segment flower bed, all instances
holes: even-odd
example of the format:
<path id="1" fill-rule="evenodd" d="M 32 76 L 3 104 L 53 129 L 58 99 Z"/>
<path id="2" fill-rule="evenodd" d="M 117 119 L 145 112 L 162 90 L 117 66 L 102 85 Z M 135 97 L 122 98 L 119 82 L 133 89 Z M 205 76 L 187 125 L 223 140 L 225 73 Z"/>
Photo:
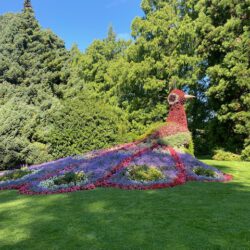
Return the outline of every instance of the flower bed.
<path id="1" fill-rule="evenodd" d="M 0 176 L 0 182 L 12 181 L 23 178 L 24 177 L 32 173 L 32 170 L 31 170 L 26 167 L 24 168 L 18 169 L 14 171 L 5 172 L 5 174 Z"/>
<path id="2" fill-rule="evenodd" d="M 199 161 L 193 155 L 193 145 L 191 135 L 188 129 L 184 103 L 188 96 L 183 91 L 175 89 L 170 94 L 168 98 L 170 109 L 166 124 L 162 126 L 144 139 L 131 143 L 116 146 L 110 149 L 96 150 L 80 156 L 69 157 L 55 161 L 30 167 L 22 172 L 17 170 L 0 173 L 0 190 L 7 189 L 19 189 L 20 193 L 25 194 L 47 194 L 60 193 L 92 189 L 96 187 L 116 187 L 124 189 L 153 189 L 171 187 L 182 184 L 189 180 L 204 181 L 227 181 L 232 179 L 232 176 L 224 174 L 215 168 L 213 168 Z"/>
<path id="3" fill-rule="evenodd" d="M 126 144 L 106 150 L 94 151 L 81 156 L 69 157 L 44 164 L 30 167 L 26 170 L 26 174 L 17 179 L 13 178 L 9 180 L 4 179 L 9 175 L 14 177 L 14 171 L 8 171 L 1 175 L 0 179 L 4 180 L 0 182 L 0 189 L 18 189 L 21 194 L 49 194 L 71 192 L 81 190 L 88 190 L 97 187 L 114 187 L 124 189 L 135 189 L 144 190 L 171 187 L 182 184 L 189 180 L 206 181 L 226 181 L 231 179 L 231 176 L 225 175 L 215 168 L 209 166 L 197 160 L 191 155 L 181 153 L 170 147 L 156 144 L 145 143 L 141 142 Z"/>
<path id="4" fill-rule="evenodd" d="M 62 167 L 56 167 L 61 160 L 50 163 L 34 167 L 42 170 L 42 174 L 41 174 L 27 183 L 23 184 L 19 189 L 20 193 L 25 194 L 48 194 L 68 192 L 76 191 L 81 190 L 86 190 L 95 188 L 94 183 L 101 178 L 106 175 L 111 170 L 113 166 L 117 164 L 131 155 L 134 154 L 136 143 L 130 143 L 122 146 L 113 148 L 108 150 L 104 150 L 94 151 L 81 156 L 67 158 L 67 164 Z M 65 175 L 68 173 L 73 172 L 75 173 L 83 171 L 88 177 L 86 181 L 80 182 L 75 185 L 58 185 L 46 186 L 46 183 L 50 183 L 57 178 Z M 52 166 L 54 167 L 52 172 L 47 173 L 47 168 Z M 146 146 L 143 143 L 142 148 Z"/>

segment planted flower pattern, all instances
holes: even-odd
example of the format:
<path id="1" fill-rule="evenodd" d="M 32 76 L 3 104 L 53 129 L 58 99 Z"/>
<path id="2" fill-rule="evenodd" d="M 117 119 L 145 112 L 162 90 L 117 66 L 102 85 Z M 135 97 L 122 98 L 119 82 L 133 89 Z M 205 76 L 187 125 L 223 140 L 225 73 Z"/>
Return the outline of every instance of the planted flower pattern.
<path id="1" fill-rule="evenodd" d="M 189 180 L 208 181 L 225 181 L 230 179 L 230 176 L 224 174 L 218 170 L 199 161 L 191 155 L 179 152 L 170 147 L 156 144 L 148 147 L 143 143 L 134 143 L 123 147 L 110 149 L 106 151 L 94 152 L 78 157 L 69 157 L 37 166 L 32 166 L 26 169 L 26 174 L 17 179 L 15 178 L 5 179 L 9 176 L 13 176 L 16 170 L 3 173 L 0 177 L 0 189 L 18 189 L 21 194 L 48 194 L 69 192 L 93 189 L 97 187 L 115 187 L 125 189 L 141 189 L 141 190 L 171 187 L 182 184 Z"/>
<path id="2" fill-rule="evenodd" d="M 224 174 L 217 169 L 202 163 L 191 154 L 187 153 L 183 150 L 188 144 L 189 137 L 184 137 L 188 131 L 185 112 L 183 105 L 185 100 L 185 96 L 183 92 L 179 90 L 175 90 L 170 93 L 169 102 L 171 106 L 170 113 L 166 124 L 145 139 L 107 149 L 93 151 L 81 156 L 73 156 L 19 170 L 8 171 L 0 173 L 0 190 L 11 189 L 18 189 L 21 194 L 26 194 L 30 195 L 39 194 L 51 194 L 93 189 L 97 187 L 114 187 L 124 189 L 137 189 L 142 190 L 172 187 L 183 184 L 188 181 L 227 181 L 232 179 L 232 176 Z"/>

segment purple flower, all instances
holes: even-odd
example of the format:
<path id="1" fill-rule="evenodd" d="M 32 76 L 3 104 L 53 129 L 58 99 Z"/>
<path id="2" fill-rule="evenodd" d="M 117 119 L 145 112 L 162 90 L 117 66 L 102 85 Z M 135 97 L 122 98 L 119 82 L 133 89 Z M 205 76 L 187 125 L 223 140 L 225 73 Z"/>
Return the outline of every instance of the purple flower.
<path id="1" fill-rule="evenodd" d="M 149 144 L 143 143 L 138 144 L 131 143 L 104 150 L 98 150 L 90 152 L 81 156 L 68 157 L 54 161 L 34 166 L 28 167 L 32 172 L 21 178 L 16 180 L 0 181 L 0 189 L 19 189 L 21 193 L 29 194 L 56 193 L 68 192 L 72 191 L 93 189 L 96 186 L 110 186 L 128 189 L 138 188 L 139 189 L 146 189 L 167 187 L 182 184 L 187 180 L 210 181 L 224 181 L 229 179 L 224 174 L 215 168 L 208 165 L 198 160 L 191 155 L 177 152 L 173 149 L 169 149 L 166 147 L 160 147 L 156 148 Z M 145 165 L 158 168 L 166 178 L 154 181 L 139 181 L 131 180 L 126 173 L 130 166 Z M 67 185 L 53 185 L 53 180 L 70 172 L 81 172 L 85 173 L 87 177 L 86 181 L 79 182 L 75 185 L 71 183 Z M 214 171 L 214 177 L 201 176 L 197 175 L 194 170 L 199 167 Z M 1 172 L 0 175 L 5 175 L 12 171 Z"/>

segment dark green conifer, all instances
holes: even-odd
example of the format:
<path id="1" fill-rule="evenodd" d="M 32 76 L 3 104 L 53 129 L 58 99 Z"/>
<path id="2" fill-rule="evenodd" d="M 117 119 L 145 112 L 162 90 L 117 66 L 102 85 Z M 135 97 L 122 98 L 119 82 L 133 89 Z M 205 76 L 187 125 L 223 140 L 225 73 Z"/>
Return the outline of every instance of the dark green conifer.
<path id="1" fill-rule="evenodd" d="M 116 39 L 116 33 L 115 33 L 112 25 L 110 25 L 108 31 L 107 41 L 115 41 Z"/>
<path id="2" fill-rule="evenodd" d="M 34 10 L 32 9 L 31 0 L 25 0 L 24 3 L 24 10 L 25 10 L 29 9 Z"/>
<path id="3" fill-rule="evenodd" d="M 21 164 L 46 161 L 51 159 L 46 146 L 46 134 L 49 129 L 50 123 L 49 121 L 51 114 L 60 108 L 60 103 L 58 97 L 60 94 L 59 85 L 66 83 L 63 79 L 65 76 L 63 68 L 68 56 L 63 42 L 54 34 L 51 31 L 42 29 L 35 17 L 29 1 L 24 1 L 25 8 L 22 13 L 12 14 L 6 14 L 0 17 L 0 104 L 0 169 Z"/>

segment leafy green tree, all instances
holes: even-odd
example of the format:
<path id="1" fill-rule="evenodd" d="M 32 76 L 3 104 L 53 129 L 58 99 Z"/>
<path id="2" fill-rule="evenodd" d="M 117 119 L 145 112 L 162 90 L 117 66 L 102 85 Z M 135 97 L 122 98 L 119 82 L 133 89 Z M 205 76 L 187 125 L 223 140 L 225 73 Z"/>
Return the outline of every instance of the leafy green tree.
<path id="1" fill-rule="evenodd" d="M 221 2 L 216 1 L 194 0 L 183 1 L 169 0 L 143 0 L 141 5 L 145 15 L 141 18 L 137 16 L 132 25 L 132 33 L 136 42 L 126 50 L 127 62 L 123 64 L 126 69 L 124 74 L 119 73 L 118 93 L 120 105 L 128 111 L 131 122 L 136 120 L 136 131 L 142 125 L 165 117 L 164 99 L 167 89 L 178 86 L 196 95 L 197 99 L 189 105 L 189 124 L 196 141 L 205 148 L 207 153 L 218 146 L 237 152 L 243 148 L 244 139 L 246 147 L 249 143 L 249 45 L 249 31 L 248 6 L 246 2 L 229 0 Z"/>
<path id="2" fill-rule="evenodd" d="M 210 105 L 214 114 L 209 129 L 209 133 L 213 135 L 209 139 L 216 145 L 235 152 L 239 152 L 243 147 L 244 141 L 246 147 L 249 143 L 250 127 L 250 77 L 249 60 L 250 54 L 249 39 L 250 35 L 249 28 L 249 4 L 245 1 L 236 1 L 229 0 L 225 1 L 210 1 L 200 2 L 195 5 L 199 15 L 196 22 L 201 22 L 197 27 L 197 32 L 200 37 L 200 43 L 196 51 L 200 54 L 204 55 L 207 63 L 206 72 L 208 78 L 209 86 L 208 93 Z M 199 20 L 207 20 L 202 22 Z"/>
<path id="3" fill-rule="evenodd" d="M 117 82 L 116 90 L 119 105 L 128 112 L 129 119 L 133 125 L 134 130 L 142 133 L 149 124 L 155 122 L 163 120 L 166 116 L 166 97 L 169 89 L 176 87 L 183 88 L 193 94 L 197 95 L 196 105 L 189 106 L 190 114 L 190 128 L 194 134 L 198 128 L 203 127 L 203 123 L 206 118 L 207 112 L 204 108 L 206 104 L 205 98 L 202 94 L 206 88 L 201 82 L 204 77 L 204 67 L 203 58 L 195 53 L 199 40 L 196 35 L 195 25 L 192 19 L 184 9 L 183 5 L 184 1 L 165 1 L 161 0 L 157 1 L 143 0 L 141 5 L 145 15 L 142 17 L 136 17 L 132 24 L 132 35 L 136 41 L 126 50 L 126 62 L 119 61 L 120 65 L 112 68 L 119 73 L 117 75 L 111 74 L 113 79 Z M 120 68 L 125 69 L 122 74 Z"/>
<path id="4" fill-rule="evenodd" d="M 100 40 L 95 40 L 87 49 L 85 53 L 81 54 L 76 52 L 76 48 L 72 48 L 71 55 L 72 65 L 71 70 L 74 74 L 70 74 L 70 78 L 69 81 L 75 82 L 79 80 L 86 83 L 84 87 L 90 88 L 97 93 L 101 93 L 102 96 L 109 96 L 106 94 L 111 88 L 109 83 L 106 79 L 106 75 L 109 65 L 115 62 L 124 55 L 124 52 L 130 43 L 130 41 L 121 40 L 116 38 L 116 35 L 111 25 L 106 39 Z"/>
<path id="5" fill-rule="evenodd" d="M 145 16 L 135 18 L 132 24 L 132 35 L 135 41 L 126 41 L 117 38 L 112 26 L 109 27 L 107 38 L 100 40 L 95 40 L 83 54 L 75 44 L 69 52 L 64 48 L 64 42 L 49 30 L 42 29 L 35 17 L 30 0 L 25 0 L 22 13 L 0 15 L 0 165 L 2 169 L 16 165 L 37 163 L 72 154 L 76 154 L 130 140 L 145 132 L 147 128 L 164 121 L 167 113 L 166 97 L 170 88 L 179 87 L 198 97 L 187 105 L 190 129 L 193 134 L 196 147 L 196 152 L 206 154 L 219 147 L 238 153 L 242 150 L 243 159 L 250 159 L 250 111 L 249 58 L 250 54 L 249 39 L 249 5 L 247 1 L 233 0 L 218 1 L 214 0 L 142 0 L 141 6 Z"/>

